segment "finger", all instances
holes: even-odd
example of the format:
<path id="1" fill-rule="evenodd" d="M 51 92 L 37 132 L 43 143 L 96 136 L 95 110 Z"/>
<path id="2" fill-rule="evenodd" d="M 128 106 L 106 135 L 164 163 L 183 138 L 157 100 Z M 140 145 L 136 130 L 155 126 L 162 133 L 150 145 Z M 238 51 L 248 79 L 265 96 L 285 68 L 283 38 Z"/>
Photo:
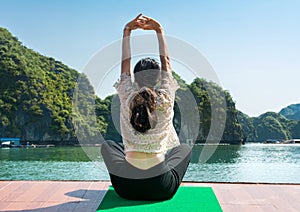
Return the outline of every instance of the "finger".
<path id="1" fill-rule="evenodd" d="M 149 21 L 147 19 L 139 18 L 138 21 L 142 22 L 140 23 L 145 23 Z"/>
<path id="2" fill-rule="evenodd" d="M 141 24 L 144 24 L 148 21 L 144 20 L 139 19 L 137 22 Z"/>
<path id="3" fill-rule="evenodd" d="M 136 21 L 144 21 L 144 22 L 149 20 L 142 18 L 144 17 L 138 17 L 140 18 L 136 19 Z"/>
<path id="4" fill-rule="evenodd" d="M 142 28 L 143 26 L 143 24 L 141 23 L 137 23 L 134 25 L 138 28 Z"/>
<path id="5" fill-rule="evenodd" d="M 149 20 L 149 18 L 145 16 L 141 16 L 143 17 L 140 17 L 140 19 L 147 20 Z"/>
<path id="6" fill-rule="evenodd" d="M 147 20 L 140 18 L 135 20 L 137 22 L 142 22 Z"/>
<path id="7" fill-rule="evenodd" d="M 135 20 L 139 19 L 142 15 L 142 13 L 140 13 L 135 19 Z"/>
<path id="8" fill-rule="evenodd" d="M 141 17 L 147 20 L 151 20 L 151 18 L 146 16 L 143 16 Z"/>
<path id="9" fill-rule="evenodd" d="M 139 27 L 143 26 L 145 23 L 141 22 L 136 22 L 136 24 L 135 25 Z"/>

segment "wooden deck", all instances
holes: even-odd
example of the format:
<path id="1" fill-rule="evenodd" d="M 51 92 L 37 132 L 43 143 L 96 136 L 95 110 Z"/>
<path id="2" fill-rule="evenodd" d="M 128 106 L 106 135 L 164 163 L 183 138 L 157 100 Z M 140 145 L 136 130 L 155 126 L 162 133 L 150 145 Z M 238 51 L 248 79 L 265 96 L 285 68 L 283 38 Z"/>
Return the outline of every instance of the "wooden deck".
<path id="1" fill-rule="evenodd" d="M 59 211 L 65 212 L 66 211 L 95 211 L 100 203 L 110 183 L 107 181 L 0 181 L 0 211 Z M 223 211 L 253 211 L 257 212 L 262 211 L 300 211 L 300 201 L 298 200 L 300 196 L 300 185 L 255 184 L 237 184 L 215 183 L 193 183 L 183 182 L 182 186 L 208 186 L 212 187 L 218 199 Z"/>

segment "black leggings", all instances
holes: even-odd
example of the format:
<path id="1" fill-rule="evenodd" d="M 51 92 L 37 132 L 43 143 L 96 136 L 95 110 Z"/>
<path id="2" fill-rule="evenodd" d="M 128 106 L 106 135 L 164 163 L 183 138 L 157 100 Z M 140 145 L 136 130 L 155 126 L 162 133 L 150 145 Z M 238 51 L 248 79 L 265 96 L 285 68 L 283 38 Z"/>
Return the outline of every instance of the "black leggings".
<path id="1" fill-rule="evenodd" d="M 172 149 L 165 154 L 165 160 L 151 168 L 144 170 L 139 169 L 128 163 L 125 157 L 124 147 L 122 143 L 107 141 L 102 144 L 101 152 L 105 163 L 109 172 L 111 182 L 115 190 L 118 194 L 120 196 L 127 199 L 138 200 L 163 200 L 172 198 L 180 185 L 190 161 L 191 149 L 187 144 L 182 144 Z"/>

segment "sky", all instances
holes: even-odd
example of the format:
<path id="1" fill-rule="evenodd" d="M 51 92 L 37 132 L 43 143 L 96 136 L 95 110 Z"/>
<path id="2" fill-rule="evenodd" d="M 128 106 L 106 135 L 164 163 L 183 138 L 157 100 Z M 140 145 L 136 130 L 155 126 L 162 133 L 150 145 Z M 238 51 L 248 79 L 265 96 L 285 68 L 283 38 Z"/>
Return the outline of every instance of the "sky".
<path id="1" fill-rule="evenodd" d="M 300 1 L 284 0 L 280 1 L 272 0 L 247 0 L 243 1 L 235 0 L 188 1 L 153 0 L 149 1 L 93 0 L 88 1 L 80 0 L 0 0 L 1 9 L 0 18 L 0 27 L 6 28 L 26 46 L 46 56 L 52 57 L 77 70 L 82 72 L 90 60 L 95 54 L 116 41 L 121 39 L 124 25 L 138 14 L 141 13 L 154 18 L 162 24 L 166 35 L 174 37 L 188 43 L 199 51 L 208 61 L 213 68 L 222 87 L 230 92 L 237 108 L 250 116 L 257 116 L 268 111 L 279 112 L 281 108 L 296 103 L 300 103 L 300 57 Z M 101 91 L 104 96 L 111 91 L 105 89 Z M 184 80 L 191 81 L 188 77 L 183 75 Z M 150 32 L 135 32 L 141 34 Z M 180 68 L 178 64 L 174 67 Z"/>

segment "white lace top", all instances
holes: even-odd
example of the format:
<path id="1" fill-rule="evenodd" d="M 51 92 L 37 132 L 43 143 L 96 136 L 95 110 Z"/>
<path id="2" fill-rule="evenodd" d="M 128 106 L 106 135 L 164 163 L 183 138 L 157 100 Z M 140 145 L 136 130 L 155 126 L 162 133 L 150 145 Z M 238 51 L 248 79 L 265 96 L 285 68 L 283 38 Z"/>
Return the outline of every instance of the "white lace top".
<path id="1" fill-rule="evenodd" d="M 173 109 L 176 90 L 179 88 L 177 81 L 173 78 L 172 74 L 162 70 L 161 84 L 160 88 L 155 90 L 157 94 L 156 101 L 156 112 L 158 120 L 156 126 L 143 133 L 136 131 L 132 126 L 130 122 L 131 113 L 130 106 L 131 101 L 139 91 L 137 89 L 131 81 L 131 76 L 123 73 L 120 80 L 115 85 L 121 102 L 120 111 L 120 124 L 121 130 L 125 151 L 125 152 L 132 151 L 151 153 L 164 153 L 168 150 L 180 144 L 177 134 L 173 125 L 173 119 L 174 113 Z"/>

